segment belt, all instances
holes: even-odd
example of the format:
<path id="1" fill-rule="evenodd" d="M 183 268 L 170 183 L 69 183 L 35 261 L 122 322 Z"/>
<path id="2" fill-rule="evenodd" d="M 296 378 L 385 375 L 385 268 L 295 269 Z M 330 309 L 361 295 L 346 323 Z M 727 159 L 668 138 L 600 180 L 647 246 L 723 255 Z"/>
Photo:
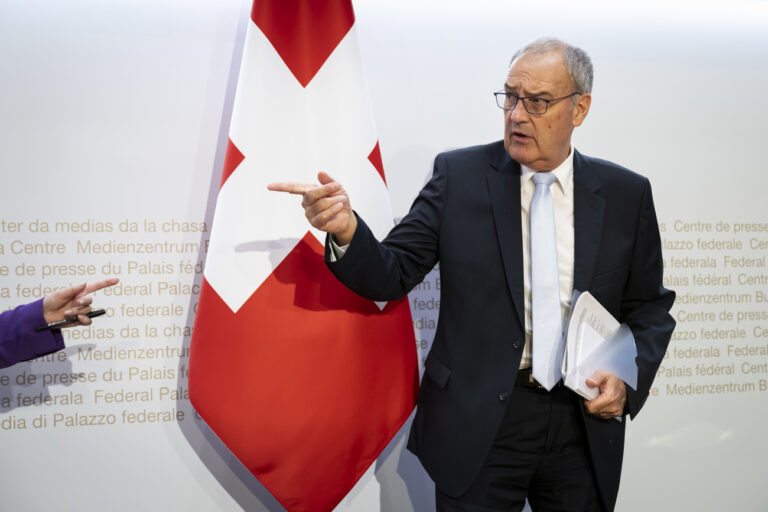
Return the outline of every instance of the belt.
<path id="1" fill-rule="evenodd" d="M 518 370 L 515 386 L 520 387 L 538 390 L 544 392 L 548 391 L 534 379 L 531 368 L 522 368 Z M 560 379 L 550 391 L 563 387 L 563 383 Z"/>

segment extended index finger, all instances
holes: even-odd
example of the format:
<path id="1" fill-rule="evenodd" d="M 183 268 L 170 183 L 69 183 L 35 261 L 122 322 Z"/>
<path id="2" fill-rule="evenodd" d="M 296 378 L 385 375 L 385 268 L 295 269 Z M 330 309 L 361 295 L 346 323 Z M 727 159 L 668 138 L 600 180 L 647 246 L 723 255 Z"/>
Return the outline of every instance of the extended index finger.
<path id="1" fill-rule="evenodd" d="M 314 188 L 318 185 L 309 184 L 305 184 L 293 182 L 275 182 L 271 183 L 267 186 L 268 190 L 282 192 L 288 192 L 286 193 L 301 195 Z"/>
<path id="2" fill-rule="evenodd" d="M 119 282 L 119 278 L 108 278 L 103 280 L 89 283 L 86 286 L 85 291 L 79 295 L 84 295 L 101 289 L 106 287 L 115 285 Z"/>

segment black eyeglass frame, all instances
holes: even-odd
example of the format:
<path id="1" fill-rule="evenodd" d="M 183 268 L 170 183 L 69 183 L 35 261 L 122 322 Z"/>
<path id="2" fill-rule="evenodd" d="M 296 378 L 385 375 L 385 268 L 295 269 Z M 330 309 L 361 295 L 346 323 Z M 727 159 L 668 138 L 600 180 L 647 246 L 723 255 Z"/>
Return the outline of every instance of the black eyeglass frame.
<path id="1" fill-rule="evenodd" d="M 512 93 L 505 91 L 499 91 L 493 93 L 496 99 L 497 106 L 505 111 L 511 111 L 515 109 L 520 100 L 523 100 L 523 105 L 525 109 L 529 114 L 537 116 L 543 115 L 548 111 L 549 105 L 571 97 L 575 95 L 581 95 L 581 92 L 572 92 L 571 94 L 558 98 L 552 99 L 548 99 L 536 97 L 520 97 Z M 532 112 L 528 107 L 528 100 L 534 100 L 538 102 L 544 102 L 544 112 Z M 507 98 L 515 98 L 514 104 L 510 107 L 504 107 L 503 105 L 506 101 Z"/>

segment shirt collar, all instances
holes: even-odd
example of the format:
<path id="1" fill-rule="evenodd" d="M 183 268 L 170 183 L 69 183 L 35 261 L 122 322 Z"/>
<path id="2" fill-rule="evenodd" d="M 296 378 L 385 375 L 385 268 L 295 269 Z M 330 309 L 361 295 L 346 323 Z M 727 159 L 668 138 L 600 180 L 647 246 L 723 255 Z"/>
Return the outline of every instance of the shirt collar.
<path id="1" fill-rule="evenodd" d="M 574 147 L 571 145 L 567 158 L 556 168 L 551 171 L 555 175 L 556 181 L 559 185 L 563 193 L 567 192 L 572 182 L 571 177 L 572 177 L 573 169 Z M 533 174 L 538 171 L 532 169 L 526 166 L 521 164 L 521 176 L 524 183 L 532 179 Z"/>

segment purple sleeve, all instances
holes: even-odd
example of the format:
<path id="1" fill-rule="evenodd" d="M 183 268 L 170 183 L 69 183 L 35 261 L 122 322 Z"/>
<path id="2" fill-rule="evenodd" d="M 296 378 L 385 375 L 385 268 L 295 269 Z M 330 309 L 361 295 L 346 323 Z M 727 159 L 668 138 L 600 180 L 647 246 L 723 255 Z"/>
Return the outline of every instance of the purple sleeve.
<path id="1" fill-rule="evenodd" d="M 64 348 L 63 338 L 60 331 L 54 332 L 48 330 L 40 332 L 33 331 L 35 326 L 45 323 L 42 304 L 43 298 L 29 304 L 20 306 L 12 310 L 0 314 L 0 368 L 7 367 L 24 360 L 33 359 Z"/>

